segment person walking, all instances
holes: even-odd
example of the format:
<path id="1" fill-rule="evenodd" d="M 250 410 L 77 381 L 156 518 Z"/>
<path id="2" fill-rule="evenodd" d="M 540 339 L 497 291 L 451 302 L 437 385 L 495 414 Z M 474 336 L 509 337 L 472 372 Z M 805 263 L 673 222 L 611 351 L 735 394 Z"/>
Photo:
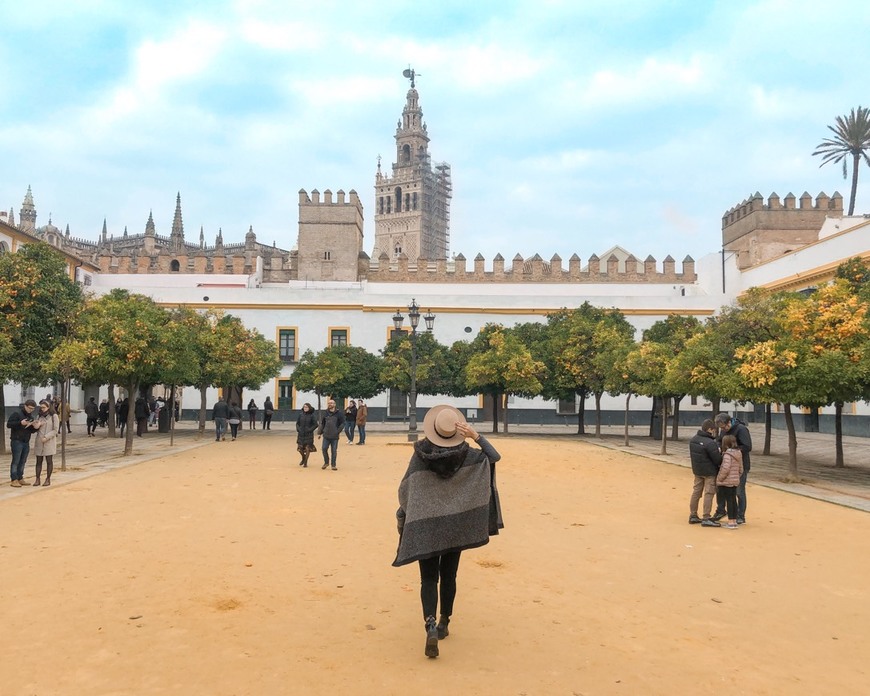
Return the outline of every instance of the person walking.
<path id="1" fill-rule="evenodd" d="M 129 401 L 126 396 L 120 403 L 118 407 L 118 414 L 120 434 L 119 437 L 124 439 L 125 431 L 127 425 L 129 413 Z"/>
<path id="2" fill-rule="evenodd" d="M 263 413 L 263 421 L 262 425 L 264 430 L 270 430 L 271 421 L 274 413 L 274 409 L 273 404 L 270 397 L 266 397 L 264 402 Z"/>
<path id="3" fill-rule="evenodd" d="M 228 422 L 231 433 L 231 441 L 235 441 L 237 437 L 239 428 L 242 423 L 242 419 L 243 417 L 241 408 L 237 402 L 232 402 L 229 407 L 229 413 Z"/>
<path id="4" fill-rule="evenodd" d="M 38 431 L 35 436 L 33 451 L 36 458 L 34 486 L 50 486 L 53 469 L 53 458 L 57 450 L 57 433 L 59 418 L 55 412 L 50 401 L 44 400 L 39 402 L 37 419 L 39 424 Z M 40 483 L 44 459 L 46 464 L 46 475 L 44 483 Z"/>
<path id="5" fill-rule="evenodd" d="M 715 439 L 716 427 L 713 419 L 705 419 L 696 435 L 689 440 L 689 451 L 694 481 L 692 493 L 690 499 L 690 524 L 700 524 L 705 527 L 720 527 L 720 523 L 711 519 L 712 505 L 713 499 L 716 493 L 716 478 L 722 458 L 718 445 Z M 703 493 L 703 519 L 698 516 L 698 506 Z"/>
<path id="6" fill-rule="evenodd" d="M 136 434 L 139 437 L 143 437 L 148 428 L 148 421 L 150 414 L 150 409 L 147 401 L 143 395 L 140 395 L 136 400 L 134 406 L 137 429 Z"/>
<path id="7" fill-rule="evenodd" d="M 345 423 L 344 428 L 344 433 L 347 438 L 348 444 L 353 444 L 353 440 L 355 432 L 357 409 L 354 399 L 351 399 L 344 412 Z"/>
<path id="8" fill-rule="evenodd" d="M 329 399 L 327 403 L 327 410 L 321 414 L 318 430 L 317 432 L 318 436 L 323 438 L 322 451 L 324 462 L 322 469 L 327 469 L 330 465 L 333 471 L 337 470 L 337 457 L 338 441 L 343 429 L 344 423 L 344 416 L 342 412 L 337 410 L 335 399 Z"/>
<path id="9" fill-rule="evenodd" d="M 249 416 L 249 429 L 256 429 L 256 424 L 258 408 L 253 398 L 248 403 L 247 409 Z"/>
<path id="10" fill-rule="evenodd" d="M 228 420 L 230 416 L 228 404 L 224 400 L 223 396 L 220 396 L 213 408 L 213 420 L 215 424 L 216 441 L 221 441 L 225 440 L 225 433 Z"/>
<path id="11" fill-rule="evenodd" d="M 86 418 L 87 436 L 90 437 L 95 436 L 99 414 L 99 407 L 96 402 L 94 397 L 90 397 L 84 408 Z"/>
<path id="12" fill-rule="evenodd" d="M 456 594 L 456 576 L 462 551 L 487 544 L 491 535 L 498 534 L 503 525 L 499 499 L 495 481 L 495 464 L 501 457 L 494 447 L 467 422 L 461 412 L 449 405 L 440 405 L 428 410 L 423 423 L 424 439 L 415 443 L 414 452 L 398 489 L 399 505 L 396 515 L 400 537 L 396 557 L 392 565 L 396 567 L 418 561 L 421 581 L 421 600 L 426 633 L 425 655 L 433 659 L 439 655 L 439 641 L 447 637 Z M 440 620 L 435 619 L 440 594 Z M 471 447 L 466 439 L 470 439 L 480 447 Z"/>
<path id="13" fill-rule="evenodd" d="M 752 449 L 752 442 L 749 430 L 745 423 L 736 418 L 732 418 L 728 413 L 720 413 L 714 418 L 719 431 L 717 439 L 721 442 L 725 435 L 733 435 L 742 454 L 743 472 L 737 485 L 736 490 L 738 505 L 737 524 L 745 524 L 747 503 L 746 498 L 746 484 L 750 467 L 750 453 Z M 717 491 L 717 509 L 712 519 L 718 521 L 725 517 L 726 513 L 724 494 Z M 720 447 L 724 453 L 724 448 Z"/>
<path id="14" fill-rule="evenodd" d="M 317 418 L 313 408 L 310 403 L 305 403 L 302 408 L 296 422 L 297 438 L 297 449 L 301 456 L 300 466 L 306 469 L 309 455 L 316 450 L 314 443 L 314 434 L 318 427 Z"/>
<path id="15" fill-rule="evenodd" d="M 36 403 L 33 399 L 28 399 L 8 419 L 7 426 L 10 430 L 10 444 L 12 452 L 12 458 L 10 468 L 10 486 L 15 487 L 28 486 L 32 484 L 24 480 L 24 469 L 30 449 L 30 439 L 34 432 L 38 432 L 41 426 L 34 414 Z"/>
<path id="16" fill-rule="evenodd" d="M 725 501 L 728 521 L 726 527 L 730 529 L 738 529 L 738 506 L 737 489 L 744 471 L 742 459 L 742 452 L 738 447 L 737 438 L 732 435 L 725 435 L 722 440 L 722 446 L 723 450 L 722 461 L 717 478 L 717 483 Z"/>
<path id="17" fill-rule="evenodd" d="M 103 399 L 99 405 L 98 414 L 98 426 L 102 428 L 107 427 L 109 419 L 109 404 L 107 399 Z"/>
<path id="18" fill-rule="evenodd" d="M 356 425 L 358 433 L 358 445 L 365 445 L 365 434 L 367 419 L 367 407 L 363 399 L 358 399 L 357 402 Z"/>

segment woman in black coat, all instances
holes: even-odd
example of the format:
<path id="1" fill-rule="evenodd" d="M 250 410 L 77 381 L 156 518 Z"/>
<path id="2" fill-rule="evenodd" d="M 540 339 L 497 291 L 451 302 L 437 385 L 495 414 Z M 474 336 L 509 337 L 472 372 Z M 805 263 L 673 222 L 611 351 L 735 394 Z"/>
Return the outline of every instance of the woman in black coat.
<path id="1" fill-rule="evenodd" d="M 314 443 L 314 435 L 318 426 L 316 415 L 313 408 L 310 403 L 305 403 L 302 407 L 301 411 L 296 423 L 297 435 L 297 448 L 301 455 L 300 466 L 307 468 L 307 463 L 310 453 L 316 451 Z"/>
<path id="2" fill-rule="evenodd" d="M 255 399 L 251 399 L 247 407 L 247 410 L 249 414 L 249 429 L 256 429 L 256 424 L 258 408 L 254 400 Z"/>

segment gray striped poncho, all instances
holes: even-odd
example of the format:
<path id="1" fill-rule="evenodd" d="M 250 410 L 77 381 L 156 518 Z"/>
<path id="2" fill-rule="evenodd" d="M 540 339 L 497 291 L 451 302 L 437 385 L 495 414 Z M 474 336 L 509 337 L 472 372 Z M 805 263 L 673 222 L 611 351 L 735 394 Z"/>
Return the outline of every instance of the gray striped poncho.
<path id="1" fill-rule="evenodd" d="M 399 488 L 400 507 L 397 513 L 401 533 L 396 557 L 392 565 L 399 566 L 445 553 L 478 547 L 488 543 L 490 535 L 498 534 L 498 530 L 503 527 L 497 489 L 495 483 L 495 466 L 483 452 L 464 443 L 460 447 L 447 449 L 436 447 L 426 439 L 418 443 Z"/>

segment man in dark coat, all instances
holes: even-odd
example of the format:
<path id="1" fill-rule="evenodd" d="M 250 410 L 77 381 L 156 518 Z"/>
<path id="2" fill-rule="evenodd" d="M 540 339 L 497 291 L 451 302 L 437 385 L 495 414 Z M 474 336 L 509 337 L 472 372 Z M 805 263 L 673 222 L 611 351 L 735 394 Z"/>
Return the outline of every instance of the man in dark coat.
<path id="1" fill-rule="evenodd" d="M 748 473 L 750 469 L 750 453 L 752 449 L 751 435 L 746 424 L 726 413 L 721 413 L 716 416 L 715 421 L 719 429 L 717 439 L 720 443 L 725 434 L 729 434 L 735 437 L 737 441 L 737 447 L 742 451 L 743 473 L 740 477 L 740 482 L 737 488 L 738 508 L 737 524 L 745 524 L 746 502 L 746 484 Z M 713 518 L 716 522 L 725 516 L 725 503 L 724 496 L 717 494 L 717 508 Z"/>
<path id="2" fill-rule="evenodd" d="M 720 450 L 715 438 L 716 432 L 716 425 L 712 419 L 706 419 L 702 424 L 696 435 L 692 437 L 689 443 L 689 451 L 694 479 L 692 494 L 690 500 L 690 524 L 700 524 L 706 527 L 717 527 L 721 526 L 719 522 L 711 518 L 712 502 L 717 490 L 716 483 L 716 477 L 721 463 L 722 457 Z M 703 493 L 703 520 L 698 515 L 698 506 Z"/>
<path id="3" fill-rule="evenodd" d="M 30 449 L 30 442 L 31 436 L 40 426 L 38 420 L 34 417 L 33 413 L 36 408 L 36 402 L 30 398 L 15 412 L 8 419 L 7 426 L 10 430 L 10 442 L 12 453 L 12 459 L 10 469 L 10 486 L 15 487 L 28 486 L 32 484 L 24 480 L 24 468 Z"/>
<path id="4" fill-rule="evenodd" d="M 227 422 L 230 415 L 229 407 L 222 395 L 213 408 L 213 420 L 215 424 L 216 441 L 221 441 L 225 439 L 225 434 L 227 426 Z"/>
<path id="5" fill-rule="evenodd" d="M 137 425 L 137 436 L 142 437 L 147 431 L 147 426 L 150 410 L 147 400 L 143 396 L 139 396 L 134 403 L 135 417 Z"/>
<path id="6" fill-rule="evenodd" d="M 336 403 L 333 399 L 329 399 L 327 403 L 327 409 L 321 416 L 317 434 L 323 438 L 322 450 L 324 461 L 322 469 L 327 469 L 330 465 L 330 453 L 331 455 L 331 468 L 333 471 L 337 470 L 337 456 L 338 442 L 345 423 L 345 418 L 343 413 L 336 408 Z"/>

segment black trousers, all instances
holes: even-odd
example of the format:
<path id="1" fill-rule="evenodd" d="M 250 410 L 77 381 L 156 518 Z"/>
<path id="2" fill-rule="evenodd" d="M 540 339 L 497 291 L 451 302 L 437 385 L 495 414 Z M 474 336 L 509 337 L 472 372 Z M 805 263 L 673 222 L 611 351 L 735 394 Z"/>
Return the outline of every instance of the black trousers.
<path id="1" fill-rule="evenodd" d="M 436 616 L 438 606 L 439 588 L 439 577 L 440 585 L 441 615 L 448 617 L 452 615 L 456 589 L 456 577 L 460 559 L 461 551 L 457 551 L 419 561 L 421 580 L 421 597 L 424 619 L 430 616 Z"/>

